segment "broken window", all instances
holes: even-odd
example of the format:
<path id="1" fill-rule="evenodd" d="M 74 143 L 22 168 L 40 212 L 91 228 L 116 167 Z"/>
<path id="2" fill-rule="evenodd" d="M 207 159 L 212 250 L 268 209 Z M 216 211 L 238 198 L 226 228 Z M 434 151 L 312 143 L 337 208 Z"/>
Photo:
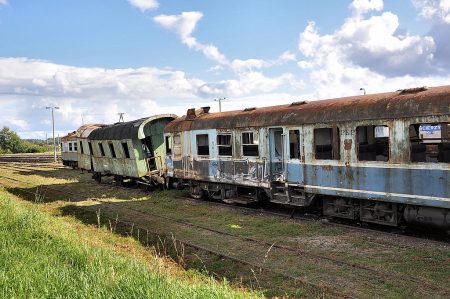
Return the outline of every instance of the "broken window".
<path id="1" fill-rule="evenodd" d="M 72 142 L 69 142 L 68 145 L 69 146 L 68 149 L 69 152 L 73 151 Z"/>
<path id="2" fill-rule="evenodd" d="M 196 135 L 197 147 L 197 154 L 200 155 L 208 156 L 209 154 L 209 141 L 208 134 L 199 134 L 201 135 Z"/>
<path id="3" fill-rule="evenodd" d="M 273 131 L 274 143 L 274 151 L 275 157 L 280 158 L 283 156 L 283 130 L 281 129 L 277 129 Z"/>
<path id="4" fill-rule="evenodd" d="M 245 156 L 259 156 L 258 136 L 253 136 L 256 135 L 252 132 L 245 132 L 243 133 L 242 134 L 242 155 Z"/>
<path id="5" fill-rule="evenodd" d="M 76 152 L 77 150 L 77 142 L 73 142 L 73 151 Z"/>
<path id="6" fill-rule="evenodd" d="M 84 150 L 82 141 L 80 140 L 79 144 L 80 142 L 80 148 L 81 154 L 84 154 Z"/>
<path id="7" fill-rule="evenodd" d="M 357 141 L 358 149 L 357 147 L 359 161 L 381 161 L 385 162 L 389 160 L 389 138 L 390 132 L 389 127 L 384 125 L 376 126 L 370 125 L 372 126 L 363 126 L 357 127 L 356 131 Z"/>
<path id="8" fill-rule="evenodd" d="M 101 156 L 105 156 L 104 147 L 103 149 L 103 145 L 100 141 L 99 145 L 99 149 L 101 154 Z"/>
<path id="9" fill-rule="evenodd" d="M 88 144 L 90 155 L 94 155 L 91 142 L 88 142 Z M 81 140 L 80 143 L 81 145 Z"/>
<path id="10" fill-rule="evenodd" d="M 422 124 L 414 124 L 409 127 L 409 131 L 411 148 L 411 162 L 429 162 L 450 163 L 450 123 L 424 123 Z"/>
<path id="11" fill-rule="evenodd" d="M 112 158 L 116 158 L 116 154 L 115 152 L 114 145 L 111 141 L 110 143 L 108 143 L 110 151 Z"/>
<path id="12" fill-rule="evenodd" d="M 166 153 L 167 155 L 171 155 L 172 151 L 172 147 L 171 140 L 170 136 L 165 136 L 165 143 Z"/>
<path id="13" fill-rule="evenodd" d="M 290 159 L 300 159 L 300 134 L 299 130 L 289 130 L 289 143 L 290 155 Z"/>
<path id="14" fill-rule="evenodd" d="M 181 141 L 181 137 L 180 134 L 175 134 L 177 135 L 173 135 L 173 143 L 174 159 L 180 159 L 182 155 Z"/>
<path id="15" fill-rule="evenodd" d="M 315 159 L 320 160 L 340 160 L 340 139 L 339 128 L 321 128 L 319 129 L 314 129 L 314 139 L 315 155 Z"/>
<path id="16" fill-rule="evenodd" d="M 125 158 L 130 158 L 130 154 L 127 142 L 122 142 L 122 146 L 124 153 Z"/>
<path id="17" fill-rule="evenodd" d="M 232 156 L 232 141 L 231 143 L 232 138 L 231 134 L 219 134 L 217 135 L 218 155 L 221 156 Z"/>

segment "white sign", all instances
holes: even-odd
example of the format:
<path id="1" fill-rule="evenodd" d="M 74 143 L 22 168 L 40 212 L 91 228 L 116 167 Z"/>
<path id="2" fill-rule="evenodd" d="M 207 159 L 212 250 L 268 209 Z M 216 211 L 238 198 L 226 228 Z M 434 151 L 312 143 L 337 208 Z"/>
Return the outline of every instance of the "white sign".
<path id="1" fill-rule="evenodd" d="M 441 142 L 441 125 L 439 124 L 432 125 L 430 124 L 421 124 L 419 128 L 419 135 L 422 140 L 435 143 Z M 430 140 L 425 140 L 427 139 L 432 139 Z"/>
<path id="2" fill-rule="evenodd" d="M 376 126 L 375 129 L 375 138 L 378 138 L 389 137 L 389 127 L 383 126 Z"/>

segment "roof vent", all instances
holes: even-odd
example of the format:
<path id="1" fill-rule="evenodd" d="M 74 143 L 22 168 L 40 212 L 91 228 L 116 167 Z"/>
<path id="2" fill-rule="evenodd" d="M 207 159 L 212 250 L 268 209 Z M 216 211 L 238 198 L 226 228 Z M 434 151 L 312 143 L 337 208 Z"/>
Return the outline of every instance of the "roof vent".
<path id="1" fill-rule="evenodd" d="M 421 87 L 418 87 L 406 89 L 397 90 L 401 93 L 399 94 L 409 94 L 416 93 L 428 90 L 429 88 L 425 86 Z"/>
<path id="2" fill-rule="evenodd" d="M 298 106 L 303 105 L 308 103 L 308 101 L 304 100 L 300 100 L 302 101 L 298 101 L 291 103 L 290 107 L 291 106 Z"/>
<path id="3" fill-rule="evenodd" d="M 205 106 L 198 109 L 192 108 L 188 109 L 187 112 L 186 116 L 186 120 L 191 120 L 196 118 L 202 115 L 210 113 L 209 112 L 210 108 L 209 106 Z"/>
<path id="4" fill-rule="evenodd" d="M 246 112 L 256 110 L 256 107 L 248 107 L 250 108 L 246 108 L 242 111 Z"/>

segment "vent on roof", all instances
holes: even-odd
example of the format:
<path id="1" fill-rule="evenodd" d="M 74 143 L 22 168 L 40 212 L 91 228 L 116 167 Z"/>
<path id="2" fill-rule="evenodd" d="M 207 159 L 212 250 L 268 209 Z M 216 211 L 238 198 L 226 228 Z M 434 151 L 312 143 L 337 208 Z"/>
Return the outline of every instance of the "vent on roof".
<path id="1" fill-rule="evenodd" d="M 298 106 L 303 105 L 309 103 L 305 100 L 300 100 L 302 101 L 298 101 L 291 103 L 290 107 L 291 106 Z"/>
<path id="2" fill-rule="evenodd" d="M 210 107 L 208 106 L 204 107 L 202 107 L 198 109 L 192 108 L 188 109 L 187 111 L 186 118 L 187 120 L 191 120 L 196 118 L 202 115 L 207 114 L 209 113 Z"/>
<path id="3" fill-rule="evenodd" d="M 405 89 L 397 90 L 401 93 L 399 94 L 407 94 L 416 93 L 428 90 L 428 87 L 424 86 L 422 87 L 418 87 Z"/>
<path id="4" fill-rule="evenodd" d="M 256 110 L 256 107 L 248 107 L 250 108 L 246 108 L 243 110 L 244 112 Z"/>

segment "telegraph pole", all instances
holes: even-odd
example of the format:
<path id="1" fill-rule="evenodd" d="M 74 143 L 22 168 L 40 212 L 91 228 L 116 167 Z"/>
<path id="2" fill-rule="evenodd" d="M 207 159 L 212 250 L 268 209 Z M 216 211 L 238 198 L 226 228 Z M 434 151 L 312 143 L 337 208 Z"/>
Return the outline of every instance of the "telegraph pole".
<path id="1" fill-rule="evenodd" d="M 222 112 L 222 108 L 221 104 L 223 100 L 224 101 L 227 99 L 224 97 L 222 98 L 215 99 L 213 100 L 219 103 L 219 112 Z"/>
<path id="2" fill-rule="evenodd" d="M 55 163 L 57 161 L 56 148 L 55 131 L 54 113 L 54 109 L 60 109 L 60 107 L 56 106 L 47 106 L 46 109 L 51 109 L 52 111 L 52 123 L 53 139 L 54 155 L 54 159 Z"/>
<path id="3" fill-rule="evenodd" d="M 118 112 L 119 118 L 119 122 L 124 122 L 124 120 L 123 115 L 126 113 L 121 112 L 119 114 Z"/>

